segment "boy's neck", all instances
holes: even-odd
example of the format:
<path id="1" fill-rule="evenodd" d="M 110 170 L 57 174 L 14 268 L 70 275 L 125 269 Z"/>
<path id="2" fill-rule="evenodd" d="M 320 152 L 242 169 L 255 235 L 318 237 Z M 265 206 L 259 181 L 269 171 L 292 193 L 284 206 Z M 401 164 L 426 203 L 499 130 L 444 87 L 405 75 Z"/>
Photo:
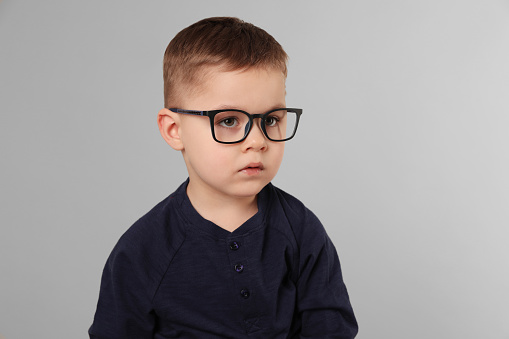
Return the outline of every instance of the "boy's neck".
<path id="1" fill-rule="evenodd" d="M 205 219 L 214 223 L 227 231 L 232 232 L 253 216 L 258 212 L 257 196 L 247 197 L 234 197 L 216 194 L 217 195 L 205 194 L 196 190 L 194 186 L 189 182 L 186 192 L 195 210 Z"/>

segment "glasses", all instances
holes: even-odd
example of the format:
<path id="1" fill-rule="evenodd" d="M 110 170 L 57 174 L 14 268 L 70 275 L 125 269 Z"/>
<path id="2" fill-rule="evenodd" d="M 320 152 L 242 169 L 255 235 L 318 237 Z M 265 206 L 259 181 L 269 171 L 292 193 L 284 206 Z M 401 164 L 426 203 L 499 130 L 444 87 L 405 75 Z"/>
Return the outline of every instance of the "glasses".
<path id="1" fill-rule="evenodd" d="M 254 119 L 260 118 L 260 126 L 263 133 L 270 141 L 281 142 L 287 141 L 293 138 L 296 132 L 301 114 L 303 110 L 298 108 L 281 108 L 275 109 L 263 114 L 250 114 L 244 111 L 235 109 L 231 109 L 204 111 L 170 108 L 170 111 L 177 113 L 209 117 L 213 139 L 217 142 L 225 144 L 232 144 L 241 142 L 246 139 L 253 126 Z"/>

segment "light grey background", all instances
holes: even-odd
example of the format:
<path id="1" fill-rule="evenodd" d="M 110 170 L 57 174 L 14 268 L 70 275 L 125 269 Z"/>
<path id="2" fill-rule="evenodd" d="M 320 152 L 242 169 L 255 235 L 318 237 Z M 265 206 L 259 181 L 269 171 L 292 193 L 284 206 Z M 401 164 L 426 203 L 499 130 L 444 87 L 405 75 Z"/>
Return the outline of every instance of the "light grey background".
<path id="1" fill-rule="evenodd" d="M 162 104 L 162 55 L 167 44 L 179 30 L 206 16 L 237 16 L 267 30 L 284 46 L 290 57 L 287 104 L 305 109 L 297 138 L 288 143 L 284 163 L 274 183 L 300 198 L 320 217 L 338 249 L 351 298 L 360 326 L 359 339 L 509 338 L 509 94 L 509 2 L 498 0 L 382 1 L 368 0 L 334 1 L 6 1 L 0 2 L 0 196 L 0 332 L 7 338 L 85 338 L 95 310 L 103 265 L 117 239 L 133 222 L 171 192 L 187 177 L 183 161 L 160 137 L 155 117 Z"/>

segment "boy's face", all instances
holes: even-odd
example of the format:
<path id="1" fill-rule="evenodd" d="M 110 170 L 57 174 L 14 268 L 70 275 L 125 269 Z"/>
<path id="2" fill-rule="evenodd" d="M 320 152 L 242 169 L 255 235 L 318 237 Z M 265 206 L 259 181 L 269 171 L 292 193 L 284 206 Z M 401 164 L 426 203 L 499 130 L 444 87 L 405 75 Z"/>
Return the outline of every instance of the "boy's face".
<path id="1" fill-rule="evenodd" d="M 245 140 L 236 144 L 221 144 L 213 140 L 209 118 L 207 117 L 179 114 L 176 118 L 180 121 L 179 133 L 183 148 L 182 152 L 189 173 L 190 183 L 194 192 L 198 192 L 209 198 L 244 197 L 253 197 L 274 178 L 280 166 L 284 152 L 284 142 L 274 142 L 267 139 L 261 130 L 259 119 L 255 119 L 255 124 Z M 201 84 L 196 96 L 182 98 L 182 109 L 197 110 L 212 110 L 230 108 L 240 109 L 252 114 L 264 113 L 275 108 L 286 107 L 285 98 L 285 79 L 282 72 L 268 69 L 249 69 L 245 71 L 236 71 L 228 72 L 212 71 Z"/>

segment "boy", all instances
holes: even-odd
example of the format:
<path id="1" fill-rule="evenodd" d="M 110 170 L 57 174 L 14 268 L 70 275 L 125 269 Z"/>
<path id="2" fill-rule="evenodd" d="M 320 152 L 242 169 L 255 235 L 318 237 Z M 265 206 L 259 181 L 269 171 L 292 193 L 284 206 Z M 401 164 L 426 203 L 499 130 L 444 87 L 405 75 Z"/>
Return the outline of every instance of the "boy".
<path id="1" fill-rule="evenodd" d="M 89 330 L 90 338 L 325 338 L 355 338 L 357 325 L 342 278 L 339 261 L 334 247 L 317 218 L 295 198 L 276 188 L 270 183 L 276 174 L 282 160 L 285 142 L 294 136 L 302 110 L 285 107 L 286 53 L 273 37 L 260 28 L 235 18 L 209 18 L 193 24 L 176 35 L 167 48 L 164 58 L 164 82 L 165 108 L 157 114 L 160 133 L 169 145 L 182 153 L 189 175 L 187 181 L 133 225 L 121 238 L 111 254 L 104 269 L 99 300 L 94 322 Z"/>

